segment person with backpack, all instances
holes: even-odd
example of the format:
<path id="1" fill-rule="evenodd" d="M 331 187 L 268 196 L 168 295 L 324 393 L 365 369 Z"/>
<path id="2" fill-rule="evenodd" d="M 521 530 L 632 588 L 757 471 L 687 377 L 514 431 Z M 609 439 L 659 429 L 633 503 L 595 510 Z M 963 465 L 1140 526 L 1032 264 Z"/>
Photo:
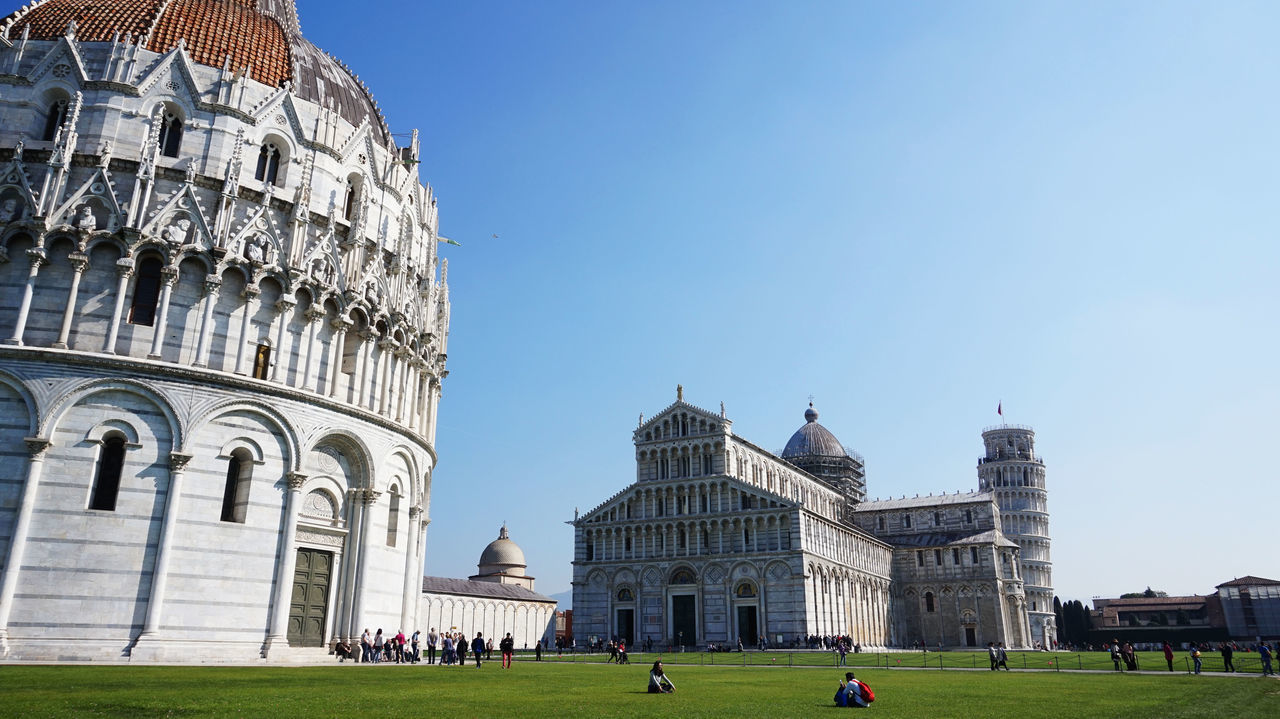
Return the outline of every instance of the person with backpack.
<path id="1" fill-rule="evenodd" d="M 837 705 L 841 707 L 854 708 L 869 708 L 870 704 L 875 701 L 875 694 L 868 685 L 856 679 L 853 672 L 846 672 L 845 681 L 841 681 L 839 688 L 834 698 Z"/>

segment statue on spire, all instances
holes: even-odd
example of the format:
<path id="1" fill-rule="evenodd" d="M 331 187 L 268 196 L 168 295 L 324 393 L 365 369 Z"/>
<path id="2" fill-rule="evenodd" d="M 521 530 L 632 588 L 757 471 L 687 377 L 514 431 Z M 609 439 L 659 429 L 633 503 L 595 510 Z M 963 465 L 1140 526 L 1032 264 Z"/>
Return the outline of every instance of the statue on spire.
<path id="1" fill-rule="evenodd" d="M 677 384 L 677 401 L 683 401 L 683 388 L 682 384 Z"/>

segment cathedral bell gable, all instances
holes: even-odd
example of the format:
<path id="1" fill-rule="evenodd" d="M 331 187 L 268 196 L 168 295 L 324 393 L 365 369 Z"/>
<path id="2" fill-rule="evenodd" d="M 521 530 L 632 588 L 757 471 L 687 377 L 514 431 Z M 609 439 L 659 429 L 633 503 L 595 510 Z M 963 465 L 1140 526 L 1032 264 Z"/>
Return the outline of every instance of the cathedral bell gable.
<path id="1" fill-rule="evenodd" d="M 726 435 L 731 434 L 732 421 L 725 416 L 722 408 L 721 413 L 717 414 L 686 402 L 683 398 L 683 387 L 677 386 L 677 400 L 646 421 L 642 414 L 639 425 L 632 435 L 636 444 L 689 437 Z"/>

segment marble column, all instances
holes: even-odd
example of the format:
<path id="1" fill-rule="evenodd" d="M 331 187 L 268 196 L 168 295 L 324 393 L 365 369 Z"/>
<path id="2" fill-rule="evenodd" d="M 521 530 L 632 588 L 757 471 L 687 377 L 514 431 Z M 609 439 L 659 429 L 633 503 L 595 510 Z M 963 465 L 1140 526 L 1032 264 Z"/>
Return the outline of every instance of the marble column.
<path id="1" fill-rule="evenodd" d="M 88 267 L 88 256 L 82 253 L 76 252 L 68 256 L 73 268 L 73 275 L 66 308 L 65 306 L 58 340 L 53 344 L 53 348 L 67 349 L 70 330 L 76 307 L 79 287 L 83 274 Z"/>
<path id="2" fill-rule="evenodd" d="M 151 585 L 143 631 L 140 639 L 149 637 L 153 638 L 159 632 L 167 583 L 168 570 L 175 538 L 177 519 L 180 507 L 182 487 L 186 466 L 192 458 L 192 455 L 172 451 L 169 456 L 169 477 L 162 525 L 157 545 L 157 553 L 153 568 Z"/>
<path id="3" fill-rule="evenodd" d="M 24 441 L 30 456 L 21 495 L 5 561 L 3 576 L 0 580 L 0 657 L 8 656 L 8 625 L 29 532 L 46 451 L 52 443 L 48 439 L 27 437 Z"/>
<path id="4" fill-rule="evenodd" d="M 316 391 L 316 370 L 315 366 L 319 357 L 319 353 L 316 349 L 318 324 L 320 320 L 324 318 L 325 314 L 323 307 L 313 304 L 306 310 L 305 315 L 307 322 L 306 352 L 301 387 L 309 391 Z"/>
<path id="5" fill-rule="evenodd" d="M 338 617 L 340 626 L 337 628 L 344 638 L 351 639 L 359 636 L 362 630 L 358 625 L 359 618 L 354 614 L 355 588 L 358 575 L 357 569 L 362 552 L 359 540 L 363 506 L 361 499 L 364 490 L 352 489 L 346 492 L 347 520 L 347 534 L 343 559 L 341 584 L 342 590 L 339 597 Z"/>
<path id="6" fill-rule="evenodd" d="M 406 551 L 402 601 L 401 626 L 412 632 L 414 613 L 414 606 L 422 592 L 422 567 L 417 554 L 420 520 L 422 512 L 421 507 L 414 505 L 409 508 L 409 527 L 406 537 Z"/>
<path id="7" fill-rule="evenodd" d="M 168 311 L 173 288 L 178 279 L 178 270 L 166 266 L 162 271 L 162 288 L 159 305 L 157 322 L 155 322 L 151 348 L 148 357 L 152 359 L 161 359 L 165 333 L 167 328 Z"/>
<path id="8" fill-rule="evenodd" d="M 379 352 L 378 377 L 375 385 L 378 397 L 377 413 L 385 415 L 387 411 L 389 387 L 392 375 L 390 369 L 394 362 L 394 355 L 395 341 L 387 336 L 378 343 Z"/>
<path id="9" fill-rule="evenodd" d="M 47 260 L 45 250 L 41 248 L 33 248 L 26 251 L 27 256 L 30 264 L 28 277 L 24 287 L 22 300 L 20 305 L 13 335 L 4 342 L 7 344 L 22 345 L 26 326 L 33 297 L 36 280 L 40 268 Z"/>
<path id="10" fill-rule="evenodd" d="M 369 582 L 368 551 L 361 551 L 356 572 L 354 591 L 353 614 L 353 624 L 358 625 L 363 620 L 365 601 Z M 382 494 L 376 490 L 366 489 L 358 495 L 360 504 L 358 509 L 361 515 L 360 529 L 358 541 L 362 549 L 370 546 L 370 528 L 373 523 L 370 516 L 371 508 Z"/>
<path id="11" fill-rule="evenodd" d="M 274 358 L 270 378 L 274 382 L 285 382 L 286 378 L 284 373 L 290 360 L 286 352 L 286 341 L 288 326 L 292 313 L 296 305 L 296 300 L 289 298 L 282 298 L 276 304 L 278 315 L 276 346 L 274 350 Z"/>
<path id="12" fill-rule="evenodd" d="M 207 366 L 213 328 L 213 315 L 221 285 L 220 277 L 211 274 L 206 276 L 203 287 L 204 291 L 202 317 L 198 337 L 198 341 L 195 359 L 193 364 L 198 367 L 203 367 Z"/>
<path id="13" fill-rule="evenodd" d="M 296 539 L 298 515 L 300 505 L 301 489 L 309 476 L 295 471 L 286 475 L 287 487 L 284 499 L 284 532 L 281 538 L 275 581 L 275 589 L 272 604 L 272 614 L 269 632 L 266 643 L 269 650 L 278 642 L 283 646 L 287 646 L 286 634 L 293 588 L 293 577 L 296 567 Z"/>
<path id="14" fill-rule="evenodd" d="M 355 323 L 338 317 L 330 323 L 334 331 L 330 344 L 329 357 L 329 377 L 327 391 L 328 396 L 336 399 L 341 375 L 341 370 L 344 358 L 346 334 Z"/>
<path id="15" fill-rule="evenodd" d="M 116 265 L 118 281 L 113 314 L 106 340 L 102 351 L 107 354 L 114 354 L 128 286 L 129 280 L 133 273 L 134 261 L 128 257 L 117 260 Z"/>
<path id="16" fill-rule="evenodd" d="M 252 286 L 246 286 L 242 293 L 243 303 L 241 310 L 241 319 L 237 345 L 235 365 L 235 373 L 239 375 L 246 374 L 244 367 L 247 347 L 249 343 L 249 336 L 252 308 L 255 298 L 260 295 L 260 290 Z"/>
<path id="17" fill-rule="evenodd" d="M 369 341 L 370 333 L 367 328 L 357 331 L 358 344 L 356 351 L 356 365 L 350 381 L 352 387 L 351 396 L 351 402 L 359 407 L 365 406 L 364 382 L 369 350 Z"/>

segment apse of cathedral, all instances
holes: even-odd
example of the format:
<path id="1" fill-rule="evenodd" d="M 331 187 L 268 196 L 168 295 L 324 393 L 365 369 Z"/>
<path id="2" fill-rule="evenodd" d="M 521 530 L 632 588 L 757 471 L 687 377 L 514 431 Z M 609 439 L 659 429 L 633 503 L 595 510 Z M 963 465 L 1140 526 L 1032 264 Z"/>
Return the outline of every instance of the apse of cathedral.
<path id="1" fill-rule="evenodd" d="M 445 262 L 437 255 L 438 221 L 434 191 L 418 179 L 418 135 L 393 136 L 372 95 L 347 66 L 304 39 L 293 0 L 37 0 L 0 21 L 0 307 L 4 307 L 0 351 L 0 653 L 9 658 L 240 660 L 318 651 L 373 627 L 411 631 L 417 622 L 436 427 L 451 315 Z"/>
<path id="2" fill-rule="evenodd" d="M 985 453 L 979 460 L 979 488 L 974 492 L 867 501 L 865 462 L 818 422 L 819 414 L 810 403 L 802 424 L 777 455 L 737 435 L 722 405 L 718 414 L 685 402 L 681 387 L 676 401 L 635 429 L 636 473 L 634 482 L 574 521 L 573 599 L 575 635 L 582 638 L 615 637 L 662 646 L 703 647 L 710 644 L 755 647 L 801 647 L 809 636 L 846 636 L 865 649 L 913 646 L 978 647 L 994 641 L 1019 649 L 1048 645 L 1055 637 L 1044 464 L 1034 453 L 1034 431 L 1006 424 L 983 431 Z"/>

